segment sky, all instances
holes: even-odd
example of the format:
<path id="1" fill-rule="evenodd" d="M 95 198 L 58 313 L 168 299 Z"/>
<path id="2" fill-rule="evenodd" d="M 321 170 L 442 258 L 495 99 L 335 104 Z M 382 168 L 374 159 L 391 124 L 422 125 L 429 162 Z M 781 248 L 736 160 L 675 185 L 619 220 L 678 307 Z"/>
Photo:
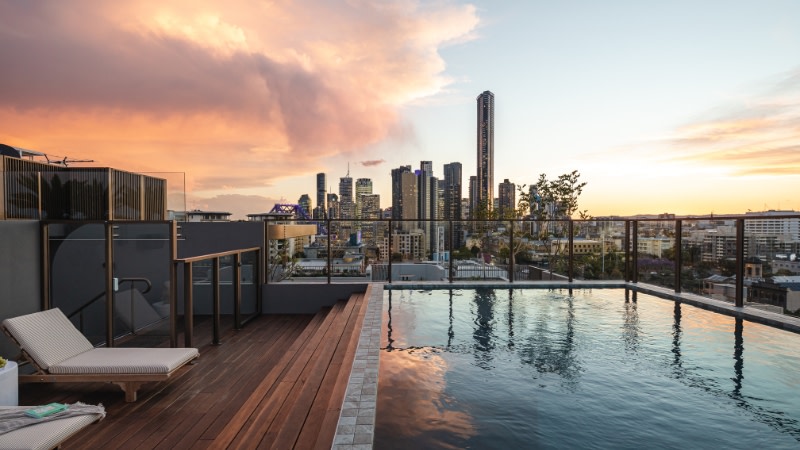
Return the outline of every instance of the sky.
<path id="1" fill-rule="evenodd" d="M 94 161 L 71 166 L 100 166 L 167 177 L 171 190 L 186 193 L 170 199 L 170 208 L 230 211 L 235 219 L 270 210 L 275 203 L 295 203 L 303 193 L 315 200 L 316 172 L 326 172 L 330 191 L 337 192 L 339 177 L 371 178 L 384 208 L 391 205 L 391 169 L 407 164 L 418 169 L 422 160 L 434 161 L 434 176 L 442 176 L 444 163 L 462 162 L 465 187 L 476 170 L 476 96 L 488 89 L 495 94 L 495 183 L 532 184 L 544 173 L 550 179 L 577 169 L 587 184 L 578 203 L 593 216 L 665 213 L 688 214 L 729 214 L 772 209 L 800 210 L 800 2 L 794 0 L 608 1 L 290 0 L 267 1 L 153 0 L 103 2 L 86 0 L 52 1 L 1 0 L 0 17 L 0 143 L 47 153 L 50 157 Z"/>

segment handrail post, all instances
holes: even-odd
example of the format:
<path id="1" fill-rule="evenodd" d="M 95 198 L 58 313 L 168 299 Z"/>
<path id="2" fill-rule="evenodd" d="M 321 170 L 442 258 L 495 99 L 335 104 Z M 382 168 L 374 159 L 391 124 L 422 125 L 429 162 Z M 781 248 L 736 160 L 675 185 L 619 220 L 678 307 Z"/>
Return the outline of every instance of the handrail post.
<path id="1" fill-rule="evenodd" d="M 265 274 L 264 283 L 269 285 L 271 276 L 270 275 L 270 263 L 271 253 L 270 228 L 270 223 L 271 218 L 267 217 L 265 222 L 266 224 L 265 233 L 266 239 L 265 256 L 264 254 L 265 264 L 264 270 Z"/>
<path id="2" fill-rule="evenodd" d="M 638 283 L 638 221 L 634 220 L 632 224 L 633 241 L 632 246 L 632 253 L 633 259 L 632 263 L 633 279 L 633 283 Z"/>
<path id="3" fill-rule="evenodd" d="M 241 284 L 241 253 L 237 253 L 234 255 L 233 268 L 233 278 L 234 298 L 234 302 L 233 306 L 234 310 L 234 325 L 237 330 L 241 329 L 241 291 L 242 293 Z"/>
<path id="4" fill-rule="evenodd" d="M 41 275 L 42 291 L 42 296 L 41 303 L 43 311 L 50 309 L 52 300 L 51 295 L 51 284 L 50 286 L 51 271 L 49 233 L 49 224 L 41 223 L 41 261 L 42 271 Z"/>
<path id="5" fill-rule="evenodd" d="M 631 281 L 630 270 L 630 261 L 631 259 L 630 248 L 631 220 L 625 220 L 625 231 L 623 248 L 624 254 L 624 281 L 627 282 Z"/>
<path id="6" fill-rule="evenodd" d="M 327 239 L 327 260 L 326 264 L 327 270 L 327 284 L 331 284 L 331 277 L 332 267 L 331 260 L 332 262 L 331 254 L 332 250 L 331 241 L 332 232 L 331 234 L 331 220 L 330 216 L 327 220 L 327 230 L 328 234 Z"/>
<path id="7" fill-rule="evenodd" d="M 212 261 L 212 279 L 213 301 L 213 345 L 220 345 L 220 257 L 215 257 Z"/>
<path id="8" fill-rule="evenodd" d="M 106 315 L 106 346 L 110 348 L 114 346 L 113 323 L 114 316 L 113 303 L 113 298 L 114 294 L 113 289 L 113 226 L 111 222 L 105 221 L 105 279 L 106 301 L 105 309 Z"/>
<path id="9" fill-rule="evenodd" d="M 676 220 L 675 233 L 674 255 L 675 261 L 674 267 L 675 275 L 675 292 L 680 293 L 682 288 L 681 283 L 682 257 L 682 220 Z"/>
<path id="10" fill-rule="evenodd" d="M 515 257 L 514 252 L 514 221 L 510 219 L 510 226 L 509 231 L 510 229 L 509 240 L 509 256 L 509 282 L 512 283 L 514 282 L 514 261 Z"/>
<path id="11" fill-rule="evenodd" d="M 169 288 L 170 326 L 169 332 L 170 340 L 170 347 L 173 348 L 177 347 L 177 261 L 177 222 L 173 220 L 170 224 L 170 254 L 171 260 L 169 276 L 170 280 Z"/>
<path id="12" fill-rule="evenodd" d="M 739 217 L 736 221 L 736 239 L 737 243 L 736 252 L 736 262 L 735 307 L 744 307 L 744 287 L 743 283 L 744 273 L 744 219 Z"/>
<path id="13" fill-rule="evenodd" d="M 184 262 L 184 335 L 185 347 L 189 348 L 192 347 L 193 337 L 193 266 L 193 262 Z"/>
<path id="14" fill-rule="evenodd" d="M 453 246 L 454 244 L 453 237 L 454 233 L 453 226 L 453 222 L 452 218 L 449 222 L 449 246 L 450 250 L 449 255 L 449 264 L 448 270 L 449 274 L 448 279 L 449 277 L 449 283 L 453 283 L 454 276 L 453 275 L 453 256 L 454 250 Z"/>
<path id="15" fill-rule="evenodd" d="M 261 269 L 261 261 L 263 261 L 263 255 L 261 255 L 261 249 L 256 249 L 255 252 L 256 252 L 254 264 L 255 264 L 254 273 L 255 274 L 254 278 L 256 294 L 256 311 L 257 315 L 261 315 L 263 312 L 263 298 L 262 300 L 263 292 L 262 283 L 266 276 Z"/>
<path id="16" fill-rule="evenodd" d="M 389 219 L 389 227 L 388 246 L 387 250 L 388 256 L 388 269 L 387 280 L 390 285 L 392 282 L 392 261 L 393 257 L 392 248 L 393 250 L 392 244 L 393 234 L 394 236 L 392 225 L 392 219 Z"/>
<path id="17" fill-rule="evenodd" d="M 573 282 L 574 266 L 574 254 L 573 249 L 574 245 L 573 228 L 574 230 L 573 221 L 571 218 L 568 221 L 568 259 L 569 257 L 568 266 L 568 280 L 570 283 Z"/>

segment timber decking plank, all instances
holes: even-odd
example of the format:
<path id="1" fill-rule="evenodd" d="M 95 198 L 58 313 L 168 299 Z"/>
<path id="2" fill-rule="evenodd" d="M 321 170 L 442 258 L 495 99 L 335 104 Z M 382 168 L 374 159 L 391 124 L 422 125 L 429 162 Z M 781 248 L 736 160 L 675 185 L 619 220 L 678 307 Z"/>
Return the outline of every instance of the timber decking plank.
<path id="1" fill-rule="evenodd" d="M 305 427 L 298 438 L 297 448 L 330 448 L 335 436 L 340 412 L 342 407 L 353 364 L 368 303 L 364 294 L 359 294 L 360 300 L 358 307 L 358 312 L 353 315 L 353 321 L 349 324 L 344 336 L 348 338 L 342 341 L 337 348 L 337 354 L 341 348 L 345 350 L 341 356 L 333 355 L 339 365 L 335 379 L 331 381 L 331 385 L 326 388 L 331 390 L 326 397 L 320 397 L 320 402 L 315 402 L 309 414 L 309 425 Z"/>
<path id="2" fill-rule="evenodd" d="M 291 403 L 290 394 L 298 381 L 302 384 L 304 380 L 298 380 L 325 335 L 332 326 L 344 306 L 338 302 L 333 307 L 329 309 L 323 321 L 319 327 L 310 330 L 309 338 L 303 343 L 302 347 L 298 346 L 296 353 L 290 356 L 290 361 L 280 375 L 278 387 L 275 393 L 270 394 L 266 405 L 258 404 L 258 410 L 241 426 L 239 434 L 234 442 L 235 446 L 242 448 L 251 448 L 256 446 L 262 439 L 278 418 L 278 414 L 286 408 L 287 399 Z"/>
<path id="3" fill-rule="evenodd" d="M 314 401 L 319 394 L 325 376 L 329 371 L 335 350 L 343 336 L 349 319 L 358 303 L 357 299 L 351 299 L 343 302 L 345 306 L 335 319 L 331 327 L 325 334 L 322 341 L 312 355 L 313 363 L 309 363 L 303 373 L 305 379 L 302 385 L 296 384 L 292 396 L 294 400 L 291 405 L 287 404 L 286 415 L 281 422 L 276 421 L 262 441 L 262 445 L 268 445 L 274 448 L 293 448 L 302 429 L 305 424 Z M 271 432 L 275 433 L 275 440 L 269 439 Z"/>
<path id="4" fill-rule="evenodd" d="M 232 418 L 225 424 L 223 429 L 214 437 L 214 441 L 211 445 L 212 448 L 227 448 L 237 437 L 244 426 L 267 396 L 270 391 L 274 390 L 275 383 L 286 369 L 287 365 L 293 360 L 295 355 L 310 337 L 316 328 L 323 323 L 327 315 L 327 309 L 316 314 L 300 334 L 289 347 L 279 361 L 261 381 L 258 386 L 239 408 Z"/>
<path id="5" fill-rule="evenodd" d="M 260 443 L 265 446 L 303 447 L 310 442 L 331 444 L 336 422 L 328 436 L 329 416 L 334 408 L 338 419 L 360 328 L 364 300 L 351 297 L 316 315 L 259 316 L 240 330 L 234 330 L 226 319 L 223 323 L 221 346 L 211 346 L 212 321 L 204 317 L 195 317 L 195 345 L 201 349 L 199 363 L 160 383 L 147 383 L 139 392 L 139 401 L 126 404 L 121 390 L 116 386 L 104 383 L 54 384 L 28 384 L 20 386 L 20 400 L 25 404 L 43 404 L 55 401 L 68 402 L 103 403 L 108 411 L 105 419 L 64 443 L 63 449 L 126 448 L 255 448 Z M 135 345 L 135 339 L 125 345 Z"/>

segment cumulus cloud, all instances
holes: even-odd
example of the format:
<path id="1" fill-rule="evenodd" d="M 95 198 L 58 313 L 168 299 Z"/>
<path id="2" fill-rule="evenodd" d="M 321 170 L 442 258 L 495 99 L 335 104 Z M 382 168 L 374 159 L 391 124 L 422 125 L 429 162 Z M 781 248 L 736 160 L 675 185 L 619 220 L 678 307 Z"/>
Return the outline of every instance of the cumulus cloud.
<path id="1" fill-rule="evenodd" d="M 382 141 L 407 134 L 397 112 L 400 106 L 444 89 L 450 81 L 439 53 L 441 47 L 471 39 L 478 22 L 475 7 L 446 1 L 427 3 L 410 0 L 388 2 L 376 0 L 341 1 L 265 2 L 160 1 L 100 2 L 77 0 L 69 2 L 0 2 L 0 55 L 6 63 L 0 75 L 0 123 L 0 142 L 53 153 L 95 159 L 99 164 L 129 170 L 183 171 L 189 174 L 190 188 L 207 189 L 266 187 L 282 177 L 315 172 L 319 158 L 357 152 Z"/>

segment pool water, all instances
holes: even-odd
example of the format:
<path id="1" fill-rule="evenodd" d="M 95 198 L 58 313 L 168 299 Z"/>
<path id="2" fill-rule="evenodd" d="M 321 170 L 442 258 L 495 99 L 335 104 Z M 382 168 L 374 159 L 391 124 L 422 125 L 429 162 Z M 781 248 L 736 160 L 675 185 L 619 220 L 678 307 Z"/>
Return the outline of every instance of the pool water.
<path id="1" fill-rule="evenodd" d="M 524 289 L 469 289 L 461 290 L 399 290 L 385 291 L 374 448 L 437 448 L 800 448 L 800 335 L 624 289 L 566 290 Z"/>

